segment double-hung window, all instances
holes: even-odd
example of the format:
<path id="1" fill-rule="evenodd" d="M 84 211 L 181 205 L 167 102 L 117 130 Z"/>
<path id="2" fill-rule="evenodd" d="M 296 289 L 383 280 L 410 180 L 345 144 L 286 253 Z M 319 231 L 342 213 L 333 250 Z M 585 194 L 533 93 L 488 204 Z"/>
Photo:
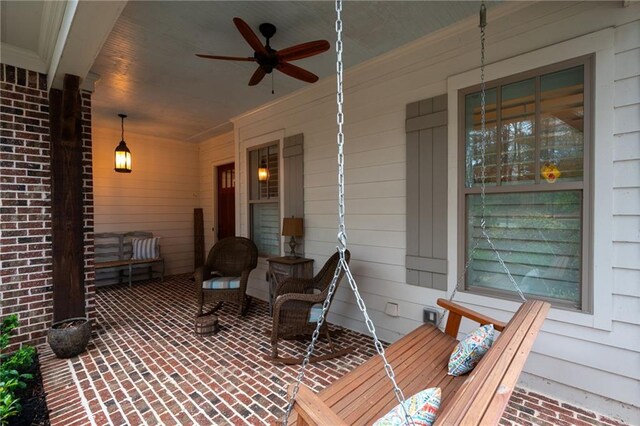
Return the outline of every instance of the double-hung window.
<path id="1" fill-rule="evenodd" d="M 255 242 L 260 256 L 276 256 L 280 254 L 280 215 L 279 192 L 279 147 L 278 142 L 251 149 L 248 153 L 249 159 L 249 174 L 248 178 L 249 186 L 250 231 L 251 239 Z"/>
<path id="2" fill-rule="evenodd" d="M 486 230 L 522 291 L 533 297 L 548 299 L 557 306 L 585 311 L 590 309 L 589 280 L 587 263 L 589 256 L 589 154 L 592 118 L 591 109 L 592 55 L 486 83 L 486 130 L 484 136 L 481 131 L 481 95 L 479 85 L 459 91 L 460 121 L 464 127 L 461 133 L 460 202 L 460 259 L 461 271 L 471 256 L 465 279 L 467 291 L 511 298 L 518 296 L 493 250 L 482 236 L 481 219 L 484 210 Z M 481 193 L 483 168 L 486 186 L 484 208 Z M 482 164 L 482 146 L 484 140 L 485 158 Z"/>

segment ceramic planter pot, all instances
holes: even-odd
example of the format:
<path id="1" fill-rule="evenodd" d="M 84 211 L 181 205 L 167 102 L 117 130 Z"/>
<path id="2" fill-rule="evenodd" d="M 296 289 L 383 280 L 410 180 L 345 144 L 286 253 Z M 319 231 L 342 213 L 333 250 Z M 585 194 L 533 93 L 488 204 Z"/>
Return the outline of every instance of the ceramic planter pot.
<path id="1" fill-rule="evenodd" d="M 55 355 L 59 358 L 68 358 L 73 357 L 83 352 L 86 348 L 91 336 L 91 323 L 89 319 L 81 317 L 79 318 L 72 318 L 53 323 L 48 333 L 48 342 Z"/>

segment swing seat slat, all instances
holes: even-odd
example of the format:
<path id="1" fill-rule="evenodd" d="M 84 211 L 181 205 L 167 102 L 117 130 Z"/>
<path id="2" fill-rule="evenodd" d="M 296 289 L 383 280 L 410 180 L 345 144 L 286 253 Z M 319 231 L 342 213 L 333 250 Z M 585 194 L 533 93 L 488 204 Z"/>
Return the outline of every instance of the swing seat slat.
<path id="1" fill-rule="evenodd" d="M 423 325 L 386 348 L 386 356 L 394 368 L 396 380 L 407 397 L 427 388 L 437 386 L 442 389 L 442 399 L 436 424 L 497 424 L 516 384 L 525 362 L 550 306 L 547 302 L 529 301 L 521 306 L 509 323 L 505 324 L 452 302 L 441 299 L 437 303 L 450 311 L 445 334 L 431 324 Z M 339 424 L 362 425 L 370 424 L 385 414 L 397 404 L 391 383 L 386 376 L 380 357 L 375 356 L 317 394 L 302 385 L 288 424 L 305 425 L 332 425 Z M 463 316 L 481 324 L 492 324 L 501 334 L 492 347 L 472 372 L 467 375 L 456 377 L 447 375 L 447 366 L 450 355 L 457 343 L 458 327 Z"/>

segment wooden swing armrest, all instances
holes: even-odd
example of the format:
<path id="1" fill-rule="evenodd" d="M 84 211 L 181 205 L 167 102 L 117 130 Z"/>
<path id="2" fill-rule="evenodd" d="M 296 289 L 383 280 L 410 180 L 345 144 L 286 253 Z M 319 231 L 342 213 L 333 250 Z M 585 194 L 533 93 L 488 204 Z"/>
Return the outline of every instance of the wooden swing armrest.
<path id="1" fill-rule="evenodd" d="M 310 426 L 347 426 L 347 424 L 332 411 L 330 407 L 325 404 L 313 391 L 306 386 L 301 384 L 295 399 L 295 404 L 293 408 L 299 416 L 297 424 L 307 424 Z M 291 395 L 294 385 L 289 386 L 289 395 Z M 304 421 L 301 423 L 300 420 Z"/>
<path id="2" fill-rule="evenodd" d="M 457 339 L 458 332 L 462 317 L 464 317 L 479 323 L 480 325 L 493 324 L 495 329 L 498 331 L 503 331 L 506 326 L 506 323 L 497 320 L 464 307 L 446 299 L 438 299 L 437 304 L 449 311 L 449 313 L 445 330 L 445 333 L 452 337 Z"/>

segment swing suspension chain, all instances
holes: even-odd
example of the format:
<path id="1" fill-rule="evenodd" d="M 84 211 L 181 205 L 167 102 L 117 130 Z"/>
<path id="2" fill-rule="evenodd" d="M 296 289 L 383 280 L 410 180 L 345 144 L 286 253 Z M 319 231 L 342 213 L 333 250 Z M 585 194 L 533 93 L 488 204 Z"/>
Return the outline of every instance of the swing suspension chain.
<path id="1" fill-rule="evenodd" d="M 343 50 L 341 13 L 342 9 L 342 0 L 335 0 L 337 42 L 336 40 L 337 102 L 337 109 L 338 181 L 338 215 L 339 221 L 337 239 L 340 259 L 335 271 L 315 329 L 309 344 L 294 386 L 292 390 L 282 423 L 283 426 L 287 425 L 300 385 L 304 378 L 306 369 L 317 341 L 339 279 L 343 270 L 356 299 L 358 307 L 363 314 L 366 325 L 374 340 L 374 345 L 383 362 L 385 372 L 393 386 L 394 393 L 404 412 L 406 424 L 415 425 L 405 406 L 405 396 L 395 380 L 395 374 L 385 355 L 385 350 L 376 333 L 374 324 L 368 314 L 365 303 L 359 292 L 357 284 L 349 268 L 345 255 L 347 244 L 347 238 L 345 221 L 344 154 L 344 137 L 343 126 L 344 122 L 343 103 L 343 67 L 342 54 Z M 486 230 L 485 206 L 486 202 L 486 166 L 485 162 L 487 138 L 486 129 L 486 94 L 485 71 L 485 43 L 486 9 L 483 0 L 481 5 L 480 16 L 481 42 L 481 217 L 480 224 L 482 237 L 486 240 L 522 300 L 526 302 L 525 296 L 513 277 L 495 245 L 490 238 Z M 472 261 L 481 240 L 476 238 L 470 252 L 462 273 L 459 277 L 449 300 L 453 299 Z M 438 327 L 443 319 L 444 314 L 438 322 Z"/>
<path id="2" fill-rule="evenodd" d="M 486 127 L 486 93 L 485 70 L 485 44 L 486 12 L 486 8 L 483 0 L 480 11 L 481 55 L 481 151 L 481 220 L 480 222 L 482 235 L 490 246 L 503 269 L 506 273 L 511 283 L 517 291 L 524 303 L 527 300 L 522 291 L 516 282 L 501 256 L 500 253 L 490 238 L 486 230 L 486 219 L 485 215 L 486 195 L 486 163 L 485 159 L 486 153 L 487 136 Z M 475 252 L 476 245 L 471 254 Z"/>
<path id="3" fill-rule="evenodd" d="M 481 101 L 481 144 L 480 148 L 481 154 L 481 217 L 480 222 L 481 234 L 493 251 L 499 263 L 522 300 L 526 302 L 526 297 L 516 282 L 508 268 L 500 253 L 487 233 L 486 226 L 485 208 L 486 202 L 486 148 L 487 142 L 486 119 L 486 95 L 485 66 L 486 58 L 485 54 L 486 22 L 486 8 L 483 0 L 481 4 L 480 13 L 480 21 L 481 63 L 480 71 L 481 87 L 480 91 Z M 474 259 L 476 251 L 479 246 L 481 239 L 476 237 L 474 243 L 462 272 L 457 281 L 449 300 L 453 300 L 463 280 L 465 279 L 467 271 Z M 438 327 L 444 318 L 444 314 L 437 323 Z"/>
<path id="4" fill-rule="evenodd" d="M 300 385 L 304 378 L 306 368 L 310 359 L 330 305 L 331 300 L 341 274 L 342 269 L 356 298 L 358 308 L 363 314 L 367 328 L 373 337 L 375 349 L 382 359 L 385 372 L 392 384 L 395 396 L 404 412 L 406 424 L 414 425 L 413 420 L 406 410 L 404 394 L 396 382 L 393 369 L 386 357 L 384 347 L 377 336 L 373 322 L 368 314 L 365 303 L 359 292 L 357 284 L 349 268 L 345 255 L 347 244 L 347 238 L 345 222 L 344 153 L 344 137 L 343 126 L 344 122 L 343 103 L 343 67 L 342 54 L 343 50 L 341 13 L 342 9 L 342 0 L 336 0 L 335 6 L 336 14 L 336 32 L 337 36 L 336 47 L 337 59 L 336 63 L 337 79 L 337 113 L 336 118 L 338 130 L 337 135 L 338 157 L 338 217 L 339 221 L 338 230 L 338 250 L 340 254 L 340 259 L 329 288 L 327 296 L 323 304 L 321 313 L 309 344 L 294 386 L 289 399 L 282 424 L 286 426 L 295 401 Z"/>

